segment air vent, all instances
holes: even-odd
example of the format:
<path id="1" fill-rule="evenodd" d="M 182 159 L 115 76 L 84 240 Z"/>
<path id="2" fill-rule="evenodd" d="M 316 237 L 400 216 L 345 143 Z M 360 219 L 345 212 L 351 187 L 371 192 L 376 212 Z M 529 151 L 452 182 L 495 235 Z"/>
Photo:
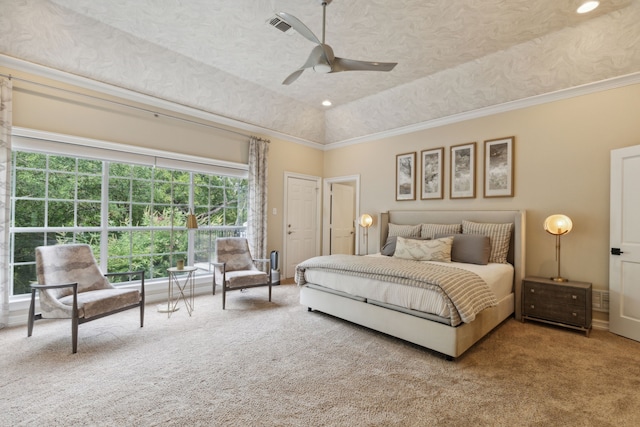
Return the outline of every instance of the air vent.
<path id="1" fill-rule="evenodd" d="M 597 290 L 593 289 L 592 292 L 592 307 L 594 311 L 605 312 L 609 312 L 609 292 L 602 290 Z"/>
<path id="2" fill-rule="evenodd" d="M 291 26 L 287 23 L 277 16 L 275 16 L 267 20 L 268 24 L 276 28 L 285 33 L 287 33 L 291 28 Z M 294 32 L 289 32 L 290 35 Z"/>

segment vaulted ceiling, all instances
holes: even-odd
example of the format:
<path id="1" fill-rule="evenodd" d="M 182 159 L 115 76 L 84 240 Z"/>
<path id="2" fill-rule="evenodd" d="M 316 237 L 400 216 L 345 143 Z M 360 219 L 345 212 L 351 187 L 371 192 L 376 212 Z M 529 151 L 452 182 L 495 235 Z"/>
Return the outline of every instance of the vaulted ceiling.
<path id="1" fill-rule="evenodd" d="M 334 0 L 326 7 L 326 43 L 332 46 L 337 56 L 368 61 L 399 62 L 391 72 L 360 71 L 320 74 L 308 69 L 292 85 L 283 85 L 281 81 L 305 62 L 314 44 L 293 30 L 282 32 L 268 23 L 276 11 L 284 11 L 300 19 L 318 38 L 322 37 L 322 0 L 134 0 L 25 0 L 0 0 L 0 53 L 182 104 L 296 139 L 321 144 L 333 144 L 409 127 L 428 121 L 640 71 L 640 0 L 603 0 L 597 10 L 585 15 L 576 14 L 577 0 Z M 331 108 L 320 105 L 325 98 L 333 101 Z"/>

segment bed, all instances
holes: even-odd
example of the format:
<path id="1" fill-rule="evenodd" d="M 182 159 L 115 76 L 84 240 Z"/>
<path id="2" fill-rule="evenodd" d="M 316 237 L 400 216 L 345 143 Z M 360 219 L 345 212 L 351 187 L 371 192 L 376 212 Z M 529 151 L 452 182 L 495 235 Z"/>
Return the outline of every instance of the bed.
<path id="1" fill-rule="evenodd" d="M 479 226 L 479 235 L 486 226 L 511 224 L 508 233 L 508 249 L 504 247 L 504 262 L 481 265 L 454 262 L 448 263 L 412 261 L 377 254 L 370 256 L 341 256 L 315 257 L 300 264 L 296 272 L 296 281 L 300 287 L 300 302 L 311 311 L 319 311 L 419 345 L 443 354 L 449 359 L 457 358 L 478 341 L 510 316 L 521 317 L 521 290 L 519 285 L 525 275 L 525 212 L 512 210 L 488 211 L 439 211 L 393 210 L 379 215 L 377 226 L 380 232 L 380 248 L 386 248 L 390 229 L 395 235 L 404 225 L 409 230 L 421 225 L 465 224 L 473 235 L 472 227 Z M 479 302 L 467 298 L 465 288 L 459 282 L 477 280 L 478 276 L 493 295 L 488 294 L 484 286 L 474 285 L 471 289 L 478 289 Z M 438 277 L 440 288 L 426 283 L 418 290 L 416 284 L 423 276 Z M 417 264 L 447 264 L 441 268 L 434 266 L 432 272 L 425 272 L 411 266 Z M 451 233 L 445 230 L 428 238 L 445 242 Z M 399 246 L 409 244 L 408 240 L 397 237 Z M 451 301 L 462 298 L 455 294 L 465 294 L 463 303 Z M 498 240 L 491 236 L 491 244 Z M 434 294 L 446 294 L 439 298 Z M 393 277 L 400 272 L 401 278 Z"/>

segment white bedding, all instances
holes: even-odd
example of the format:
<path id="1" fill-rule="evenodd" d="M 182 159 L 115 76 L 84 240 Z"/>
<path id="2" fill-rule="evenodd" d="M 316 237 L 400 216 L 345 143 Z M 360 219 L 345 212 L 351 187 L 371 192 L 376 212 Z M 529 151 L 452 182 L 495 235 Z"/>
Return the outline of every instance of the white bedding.
<path id="1" fill-rule="evenodd" d="M 307 282 L 368 299 L 428 313 L 445 318 L 450 317 L 449 309 L 446 303 L 437 292 L 427 289 L 359 277 L 351 276 L 346 281 L 344 275 L 338 273 L 315 270 L 307 270 L 304 275 Z M 498 302 L 506 296 L 512 293 L 514 268 L 511 264 L 501 264 L 491 263 L 487 265 L 479 265 L 453 262 L 447 263 L 424 261 L 424 263 L 442 264 L 467 270 L 477 274 L 485 281 L 496 296 Z M 375 256 L 385 257 L 381 253 L 369 256 Z"/>

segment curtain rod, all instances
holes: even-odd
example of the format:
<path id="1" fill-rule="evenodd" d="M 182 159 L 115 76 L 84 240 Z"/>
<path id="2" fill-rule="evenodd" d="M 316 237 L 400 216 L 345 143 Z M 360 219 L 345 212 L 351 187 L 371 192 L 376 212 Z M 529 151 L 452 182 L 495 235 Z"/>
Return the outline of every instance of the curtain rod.
<path id="1" fill-rule="evenodd" d="M 11 80 L 16 80 L 63 92 L 81 96 L 92 99 L 132 109 L 152 114 L 156 117 L 164 117 L 179 121 L 224 131 L 246 137 L 253 136 L 241 132 L 227 129 L 213 125 L 204 123 L 167 114 L 144 108 L 131 105 L 121 102 L 111 100 L 92 95 L 82 93 L 71 90 L 58 87 L 18 77 L 13 76 L 9 74 L 0 73 L 0 77 L 5 77 Z M 190 108 L 194 108 L 182 104 L 178 104 Z M 206 111 L 198 109 L 197 110 L 207 113 Z"/>

